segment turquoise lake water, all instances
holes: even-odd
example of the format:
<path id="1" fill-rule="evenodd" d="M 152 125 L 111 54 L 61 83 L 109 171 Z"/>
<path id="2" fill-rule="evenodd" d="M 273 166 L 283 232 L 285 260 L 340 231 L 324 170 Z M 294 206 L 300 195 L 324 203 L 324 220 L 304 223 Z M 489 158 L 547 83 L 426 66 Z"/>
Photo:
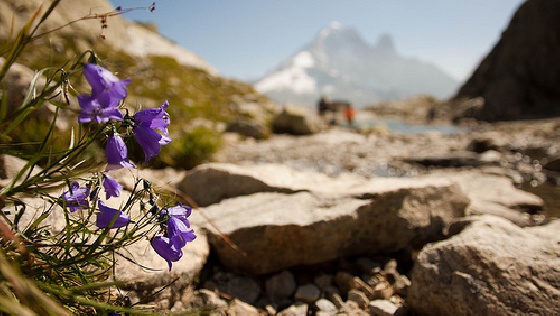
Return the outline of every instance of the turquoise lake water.
<path id="1" fill-rule="evenodd" d="M 390 133 L 409 134 L 420 134 L 432 132 L 438 132 L 445 135 L 450 135 L 468 132 L 470 130 L 463 127 L 447 124 L 410 124 L 398 119 L 384 119 L 370 118 L 366 116 L 364 117 L 358 117 L 358 118 L 354 125 L 355 128 L 359 128 L 368 129 L 378 127 L 385 127 Z M 348 126 L 345 122 L 342 127 L 348 128 Z"/>
<path id="2" fill-rule="evenodd" d="M 431 132 L 439 132 L 445 135 L 449 135 L 454 134 L 463 133 L 468 131 L 468 129 L 462 127 L 451 125 L 443 125 L 439 124 L 429 125 L 415 125 L 406 123 L 402 121 L 394 120 L 374 120 L 372 121 L 366 121 L 358 122 L 358 127 L 362 127 L 369 128 L 377 126 L 386 126 L 389 131 L 397 133 L 408 134 L 421 134 Z"/>

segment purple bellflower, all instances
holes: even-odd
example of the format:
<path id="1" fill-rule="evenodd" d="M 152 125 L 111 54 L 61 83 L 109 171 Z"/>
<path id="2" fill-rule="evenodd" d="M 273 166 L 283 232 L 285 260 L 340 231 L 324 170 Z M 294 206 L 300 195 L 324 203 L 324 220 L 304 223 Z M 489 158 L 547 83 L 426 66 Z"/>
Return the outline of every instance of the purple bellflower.
<path id="1" fill-rule="evenodd" d="M 156 252 L 168 262 L 170 270 L 172 265 L 171 262 L 176 262 L 181 258 L 182 254 L 181 248 L 185 246 L 187 242 L 192 242 L 197 237 L 194 233 L 194 230 L 190 228 L 190 223 L 188 219 L 192 211 L 192 209 L 179 203 L 177 206 L 167 209 L 162 210 L 160 214 L 168 216 L 167 227 L 167 233 L 162 237 L 154 237 L 151 241 L 152 246 Z"/>
<path id="2" fill-rule="evenodd" d="M 170 119 L 169 115 L 165 110 L 169 105 L 168 101 L 166 100 L 163 105 L 158 108 L 143 109 L 134 115 L 134 121 L 135 125 L 133 129 L 136 141 L 142 146 L 145 154 L 145 162 L 149 161 L 154 156 L 158 154 L 161 150 L 161 145 L 168 145 L 173 140 L 169 137 L 169 133 L 167 127 L 170 123 Z"/>
<path id="3" fill-rule="evenodd" d="M 78 100 L 81 110 L 78 120 L 81 124 L 89 123 L 94 121 L 100 124 L 103 123 L 107 123 L 111 119 L 118 121 L 123 121 L 123 115 L 117 107 L 119 103 L 111 104 L 108 95 L 101 95 L 96 97 L 92 95 L 80 94 L 82 95 L 78 95 Z"/>
<path id="4" fill-rule="evenodd" d="M 170 238 L 171 244 L 178 248 L 181 248 L 187 244 L 185 243 L 192 242 L 196 237 L 194 230 L 190 229 L 190 226 L 187 226 L 189 220 L 171 216 L 168 221 L 168 230 Z"/>
<path id="5" fill-rule="evenodd" d="M 93 63 L 88 63 L 84 68 L 84 74 L 88 82 L 92 88 L 92 94 L 95 95 L 104 94 L 102 93 L 108 94 L 111 98 L 121 100 L 127 96 L 126 86 L 131 83 L 131 79 L 121 80 L 108 70 Z"/>
<path id="6" fill-rule="evenodd" d="M 176 262 L 179 261 L 183 254 L 181 249 L 172 244 L 169 237 L 163 236 L 156 236 L 151 239 L 151 244 L 156 253 L 166 260 L 169 266 L 170 272 L 172 267 L 172 262 Z"/>
<path id="7" fill-rule="evenodd" d="M 111 119 L 119 121 L 123 121 L 123 115 L 118 109 L 119 104 L 127 95 L 126 85 L 130 84 L 131 79 L 122 80 L 118 79 L 113 73 L 93 63 L 89 63 L 84 68 L 84 74 L 92 89 L 91 95 L 82 94 L 78 96 L 78 101 L 82 110 L 79 116 L 79 123 L 88 123 L 95 121 L 98 123 L 106 123 Z"/>
<path id="8" fill-rule="evenodd" d="M 106 174 L 104 174 L 103 186 L 105 190 L 106 194 L 106 199 L 108 199 L 111 197 L 118 197 L 120 196 L 120 192 L 123 188 L 123 186 L 118 183 L 115 179 Z"/>
<path id="9" fill-rule="evenodd" d="M 87 199 L 90 192 L 89 188 L 80 187 L 78 181 L 71 182 L 70 190 L 63 193 L 61 197 L 65 202 L 70 211 L 73 212 L 79 209 L 84 209 L 89 208 L 89 203 Z"/>
<path id="10" fill-rule="evenodd" d="M 116 170 L 122 168 L 131 169 L 136 167 L 129 161 L 127 148 L 125 143 L 121 136 L 117 134 L 112 134 L 114 135 L 109 136 L 107 141 L 106 148 L 106 155 L 108 166 L 107 164 L 106 171 Z"/>
<path id="11" fill-rule="evenodd" d="M 186 245 L 186 243 L 191 242 L 196 238 L 194 232 L 190 227 L 190 223 L 188 219 L 192 211 L 191 207 L 183 206 L 180 202 L 177 206 L 170 208 L 165 211 L 169 216 L 167 224 L 168 228 L 168 234 L 173 245 L 180 248 Z"/>
<path id="12" fill-rule="evenodd" d="M 111 223 L 114 219 L 114 221 L 110 228 L 118 228 L 126 226 L 130 221 L 130 217 L 121 211 L 110 207 L 106 206 L 103 201 L 98 201 L 99 212 L 97 215 L 96 225 L 100 228 L 107 228 Z"/>

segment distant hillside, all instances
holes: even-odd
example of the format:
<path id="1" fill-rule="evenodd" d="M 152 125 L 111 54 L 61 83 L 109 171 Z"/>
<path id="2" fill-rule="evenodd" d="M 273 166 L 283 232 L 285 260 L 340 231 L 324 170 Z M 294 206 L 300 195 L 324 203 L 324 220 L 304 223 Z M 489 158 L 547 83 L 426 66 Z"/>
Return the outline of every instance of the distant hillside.
<path id="1" fill-rule="evenodd" d="M 348 99 L 357 106 L 369 105 L 380 101 L 400 99 L 422 94 L 432 95 L 439 98 L 450 97 L 458 85 L 456 81 L 434 65 L 412 58 L 402 57 L 397 51 L 391 35 L 382 35 L 374 46 L 367 43 L 355 29 L 333 22 L 330 26 L 320 31 L 316 38 L 261 79 L 256 82 L 255 86 L 257 90 L 281 103 L 296 103 L 313 105 L 320 96 Z"/>
<path id="2" fill-rule="evenodd" d="M 107 28 L 102 31 L 106 38 L 103 42 L 117 50 L 122 50 L 133 56 L 142 57 L 150 55 L 160 55 L 174 58 L 182 64 L 203 69 L 215 74 L 216 70 L 202 58 L 143 26 L 126 20 L 126 14 L 116 16 L 107 17 Z M 114 7 L 107 0 L 81 0 L 79 1 L 62 1 L 44 24 L 40 31 L 53 30 L 67 23 L 86 17 L 88 17 L 56 32 L 56 36 L 72 37 L 76 41 L 75 45 L 79 48 L 90 49 L 92 45 L 100 41 L 101 26 L 100 19 L 91 19 L 97 14 L 102 14 L 114 11 Z M 42 5 L 45 10 L 49 3 L 38 0 L 1 0 L 0 5 L 0 39 L 4 40 L 9 36 L 13 20 L 15 30 L 19 30 L 27 21 L 33 12 Z M 158 13 L 150 13 L 146 11 L 146 15 Z"/>
<path id="3" fill-rule="evenodd" d="M 17 62 L 35 70 L 50 67 L 54 69 L 64 66 L 69 59 L 75 61 L 85 50 L 94 50 L 102 66 L 118 74 L 119 78 L 131 78 L 132 82 L 128 87 L 129 95 L 125 103 L 133 110 L 140 108 L 159 106 L 167 99 L 170 104 L 169 111 L 172 118 L 170 129 L 174 142 L 170 145 L 163 148 L 161 157 L 169 163 L 174 153 L 187 150 L 188 137 L 198 126 L 214 132 L 213 138 L 219 138 L 219 132 L 223 125 L 239 116 L 266 119 L 266 115 L 274 109 L 269 99 L 256 92 L 253 87 L 245 83 L 220 77 L 214 67 L 195 54 L 177 45 L 144 26 L 129 21 L 120 16 L 107 17 L 107 29 L 103 30 L 105 40 L 100 38 L 101 28 L 100 19 L 86 19 L 72 24 L 57 31 L 38 38 L 28 45 Z M 115 9 L 106 1 L 86 0 L 82 1 L 62 1 L 37 34 L 80 19 L 85 16 L 110 12 Z M 0 49 L 4 47 L 10 35 L 12 21 L 16 33 L 29 19 L 43 1 L 39 0 L 1 0 L 0 5 Z M 89 93 L 89 87 L 80 72 L 70 74 L 70 84 L 81 93 Z M 77 107 L 75 92 L 71 91 L 74 95 L 72 99 L 72 106 Z M 250 108 L 254 112 L 243 112 L 244 108 Z M 49 5 L 44 3 L 43 10 Z"/>
<path id="4" fill-rule="evenodd" d="M 456 99 L 482 97 L 484 105 L 476 111 L 470 110 L 460 115 L 488 121 L 509 120 L 555 116 L 560 116 L 560 0 L 528 0 L 522 4 L 511 20 L 509 25 L 494 48 L 480 64 L 472 76 L 459 90 Z"/>

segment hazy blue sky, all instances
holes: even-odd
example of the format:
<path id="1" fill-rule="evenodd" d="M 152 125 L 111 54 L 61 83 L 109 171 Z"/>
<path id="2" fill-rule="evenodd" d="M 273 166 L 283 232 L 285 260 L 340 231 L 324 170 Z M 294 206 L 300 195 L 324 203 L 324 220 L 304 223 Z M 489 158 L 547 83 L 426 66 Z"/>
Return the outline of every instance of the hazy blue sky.
<path id="1" fill-rule="evenodd" d="M 423 1 L 407 0 L 193 0 L 183 1 L 159 0 L 153 13 L 138 10 L 124 15 L 131 20 L 155 22 L 163 35 L 196 53 L 217 68 L 223 76 L 246 80 L 260 77 L 297 51 L 332 21 L 338 21 L 347 26 L 355 27 L 368 42 L 374 43 L 382 33 L 388 33 L 393 36 L 397 51 L 403 56 L 416 58 L 435 64 L 457 79 L 462 80 L 468 78 L 481 59 L 497 41 L 501 33 L 507 26 L 512 15 L 524 0 L 431 0 Z M 109 0 L 116 6 L 130 7 L 150 5 L 152 1 L 127 0 Z"/>

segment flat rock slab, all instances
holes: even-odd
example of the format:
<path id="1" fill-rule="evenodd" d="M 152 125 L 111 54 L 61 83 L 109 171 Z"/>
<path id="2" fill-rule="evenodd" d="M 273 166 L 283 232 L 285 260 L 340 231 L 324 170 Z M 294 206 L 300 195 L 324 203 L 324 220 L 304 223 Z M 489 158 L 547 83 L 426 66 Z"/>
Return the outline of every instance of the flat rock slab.
<path id="1" fill-rule="evenodd" d="M 400 159 L 404 162 L 418 164 L 424 166 L 451 167 L 472 166 L 480 166 L 489 163 L 483 160 L 482 160 L 479 154 L 471 152 L 453 152 L 439 155 L 418 155 L 402 158 Z"/>
<path id="2" fill-rule="evenodd" d="M 527 212 L 531 212 L 543 210 L 544 204 L 543 200 L 535 194 L 515 188 L 511 180 L 507 176 L 490 174 L 479 171 L 449 171 L 445 172 L 439 171 L 431 174 L 428 176 L 440 179 L 444 178 L 459 184 L 461 188 L 467 195 L 471 201 L 468 212 L 471 215 L 481 215 L 488 214 L 506 218 L 519 226 L 526 226 L 532 223 Z"/>
<path id="3" fill-rule="evenodd" d="M 248 195 L 259 192 L 270 192 L 293 193 L 302 191 L 332 193 L 357 196 L 394 190 L 401 188 L 414 187 L 422 187 L 427 185 L 440 186 L 446 186 L 453 182 L 444 178 L 418 178 L 414 179 L 406 178 L 376 178 L 369 180 L 354 174 L 344 173 L 337 177 L 331 177 L 319 172 L 296 170 L 282 164 L 266 164 L 238 165 L 227 163 L 209 163 L 201 165 L 187 173 L 183 180 L 178 185 L 179 190 L 185 193 L 200 206 L 207 206 L 225 199 L 239 196 Z"/>

